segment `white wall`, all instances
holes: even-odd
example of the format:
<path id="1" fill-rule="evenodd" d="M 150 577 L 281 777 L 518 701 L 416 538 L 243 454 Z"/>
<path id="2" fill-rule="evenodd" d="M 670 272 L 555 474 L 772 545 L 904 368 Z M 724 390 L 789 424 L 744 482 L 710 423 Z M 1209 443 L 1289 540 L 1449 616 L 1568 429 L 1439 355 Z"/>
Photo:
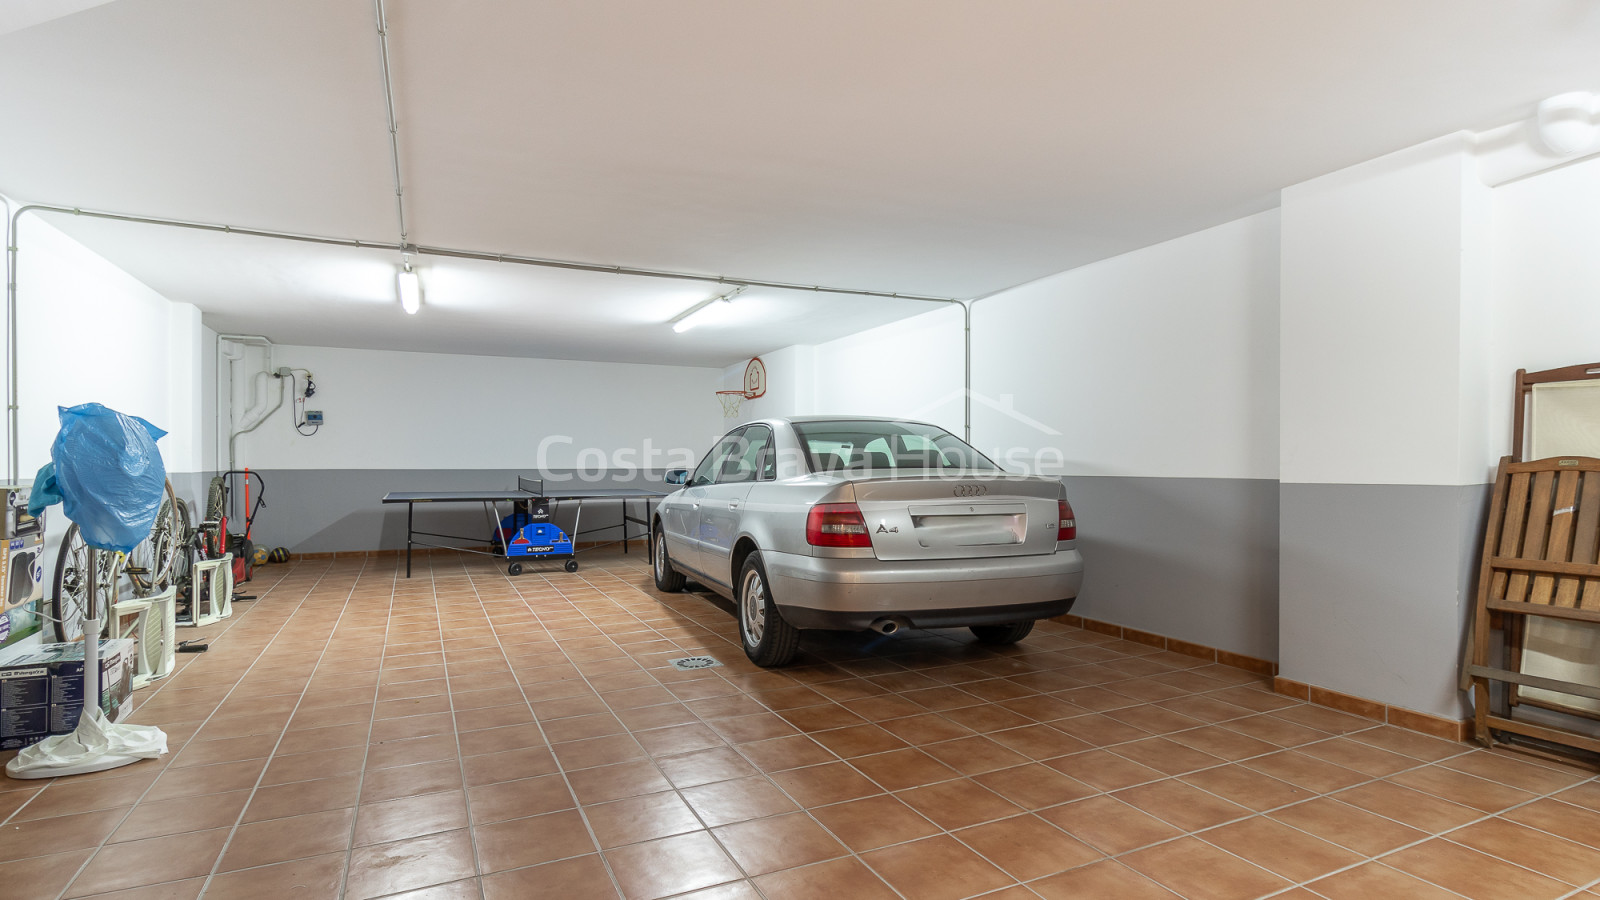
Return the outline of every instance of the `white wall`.
<path id="1" fill-rule="evenodd" d="M 1489 413 L 1488 456 L 1495 460 L 1511 451 L 1512 379 L 1518 367 L 1532 371 L 1600 361 L 1600 161 L 1598 157 L 1499 187 L 1493 191 L 1493 262 L 1490 286 Z"/>
<path id="2" fill-rule="evenodd" d="M 1472 141 L 1454 134 L 1284 190 L 1282 197 L 1282 467 L 1280 497 L 1280 642 L 1284 678 L 1452 719 L 1463 712 L 1455 676 L 1469 610 L 1489 477 L 1488 422 L 1507 416 L 1488 409 L 1493 197 L 1481 180 Z"/>
<path id="3" fill-rule="evenodd" d="M 973 441 L 987 453 L 1057 447 L 1063 463 L 1050 474 L 1272 479 L 1277 475 L 1277 400 L 1278 212 L 1273 210 L 1036 281 L 977 303 L 973 314 Z"/>
<path id="4" fill-rule="evenodd" d="M 963 317 L 959 306 L 930 306 L 929 312 L 817 345 L 792 345 L 760 356 L 769 374 L 767 396 L 742 402 L 738 417 L 729 419 L 727 425 L 763 418 L 819 414 L 890 416 L 930 421 L 961 435 L 964 417 L 961 396 L 963 385 Z M 723 369 L 724 389 L 740 389 L 747 361 L 741 361 Z"/>
<path id="5" fill-rule="evenodd" d="M 1277 473 L 1278 212 L 1273 210 L 1053 276 L 988 297 L 973 306 L 973 443 L 999 460 L 1016 450 L 1050 474 L 1273 479 Z M 769 373 L 769 396 L 742 404 L 739 421 L 768 416 L 825 413 L 914 417 L 931 421 L 959 434 L 963 431 L 963 316 L 958 307 L 947 307 L 812 347 L 790 347 L 762 356 Z M 727 387 L 738 386 L 743 362 L 724 370 Z M 794 386 L 810 381 L 812 403 L 799 399 Z"/>
<path id="6" fill-rule="evenodd" d="M 158 443 L 169 472 L 192 472 L 201 469 L 203 433 L 197 396 L 202 328 L 198 311 L 190 304 L 172 303 L 32 214 L 23 218 L 19 231 L 18 295 L 20 460 L 22 477 L 28 479 L 49 459 L 50 447 L 59 427 L 57 407 L 93 401 L 146 419 L 170 433 Z"/>
<path id="7" fill-rule="evenodd" d="M 931 422 L 960 435 L 963 430 L 963 318 L 961 308 L 951 305 L 816 346 L 815 359 L 815 413 L 906 417 Z"/>
<path id="8" fill-rule="evenodd" d="M 318 390 L 307 406 L 324 411 L 326 423 L 315 436 L 299 436 L 291 426 L 289 399 L 263 426 L 238 440 L 237 464 L 262 469 L 520 469 L 533 468 L 540 443 L 555 435 L 572 439 L 547 445 L 547 466 L 572 469 L 584 448 L 595 448 L 610 457 L 620 449 L 678 451 L 699 456 L 721 431 L 720 411 L 713 396 L 723 374 L 719 369 L 288 346 L 274 347 L 272 365 L 310 369 Z M 653 467 L 666 466 L 669 457 L 660 455 Z"/>
<path id="9" fill-rule="evenodd" d="M 1283 192 L 1282 428 L 1280 473 L 1284 482 L 1359 484 L 1471 484 L 1484 480 L 1480 443 L 1482 402 L 1474 381 L 1466 377 L 1483 310 L 1471 308 L 1478 295 L 1469 290 L 1466 248 L 1486 222 L 1470 197 L 1488 189 L 1476 184 L 1476 167 L 1465 140 L 1457 136 L 1434 141 L 1289 188 Z"/>
<path id="10" fill-rule="evenodd" d="M 726 417 L 725 427 L 730 429 L 736 424 L 764 418 L 784 417 L 806 414 L 815 409 L 815 345 L 792 345 L 763 354 L 760 358 L 767 373 L 767 391 L 762 397 L 741 401 L 737 416 Z M 722 369 L 721 390 L 743 390 L 746 371 L 751 362 L 747 358 Z"/>

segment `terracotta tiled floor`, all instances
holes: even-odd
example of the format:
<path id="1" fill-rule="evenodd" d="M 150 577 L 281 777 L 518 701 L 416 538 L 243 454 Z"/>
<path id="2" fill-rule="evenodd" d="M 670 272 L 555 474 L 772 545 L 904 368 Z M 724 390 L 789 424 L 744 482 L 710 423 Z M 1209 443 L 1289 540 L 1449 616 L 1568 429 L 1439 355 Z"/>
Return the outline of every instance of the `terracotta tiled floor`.
<path id="1" fill-rule="evenodd" d="M 235 618 L 212 628 L 211 652 L 181 657 L 182 671 L 140 694 L 134 720 L 164 726 L 174 751 L 159 761 L 52 783 L 0 780 L 0 897 L 235 898 L 663 898 L 1095 898 L 1600 898 L 1600 786 L 1581 770 L 1436 740 L 1274 695 L 1257 676 L 1048 622 L 1017 648 L 990 651 L 957 632 L 811 637 L 800 665 L 766 672 L 744 661 L 729 610 L 703 595 L 656 595 L 638 555 L 589 556 L 582 572 L 507 577 L 487 561 L 428 556 L 408 581 L 390 559 L 309 562 L 263 570 Z M 724 667 L 679 673 L 668 659 L 713 654 Z"/>

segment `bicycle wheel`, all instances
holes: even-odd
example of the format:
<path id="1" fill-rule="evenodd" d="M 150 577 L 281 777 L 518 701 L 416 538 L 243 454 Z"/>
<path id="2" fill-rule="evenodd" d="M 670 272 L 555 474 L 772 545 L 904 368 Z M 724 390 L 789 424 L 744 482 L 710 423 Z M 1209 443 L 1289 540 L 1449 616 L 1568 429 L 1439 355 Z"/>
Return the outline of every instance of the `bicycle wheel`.
<path id="1" fill-rule="evenodd" d="M 180 554 L 182 535 L 178 518 L 178 500 L 169 480 L 165 485 L 165 496 L 149 536 L 129 553 L 125 570 L 133 584 L 135 596 L 144 596 L 160 592 L 170 585 L 174 562 Z"/>
<path id="2" fill-rule="evenodd" d="M 217 476 L 211 480 L 208 490 L 204 516 L 201 525 L 204 552 L 207 558 L 219 558 L 225 551 L 226 536 L 225 532 L 228 492 L 225 477 Z"/>
<path id="3" fill-rule="evenodd" d="M 196 538 L 196 531 L 193 527 L 188 504 L 181 498 L 176 498 L 177 535 L 176 550 L 169 578 L 169 585 L 178 584 L 188 577 L 192 564 L 192 552 Z"/>
<path id="4" fill-rule="evenodd" d="M 93 608 L 99 612 L 103 622 L 102 634 L 109 628 L 108 612 L 117 598 L 121 563 L 120 554 L 100 550 L 96 554 L 96 603 L 90 603 L 88 568 L 89 548 L 83 540 L 78 525 L 74 522 L 64 536 L 57 560 L 53 595 L 51 599 L 51 614 L 57 642 L 77 641 L 83 637 L 81 618 Z"/>

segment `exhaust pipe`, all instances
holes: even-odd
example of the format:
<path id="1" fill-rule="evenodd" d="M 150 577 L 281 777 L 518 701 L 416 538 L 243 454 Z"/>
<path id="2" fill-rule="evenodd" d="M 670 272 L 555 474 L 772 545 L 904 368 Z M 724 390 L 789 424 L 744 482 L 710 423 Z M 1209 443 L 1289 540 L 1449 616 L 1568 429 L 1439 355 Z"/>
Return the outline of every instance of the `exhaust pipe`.
<path id="1" fill-rule="evenodd" d="M 904 628 L 909 627 L 909 623 L 897 618 L 889 617 L 884 617 L 876 620 L 869 626 L 872 630 L 885 635 L 893 634 Z"/>

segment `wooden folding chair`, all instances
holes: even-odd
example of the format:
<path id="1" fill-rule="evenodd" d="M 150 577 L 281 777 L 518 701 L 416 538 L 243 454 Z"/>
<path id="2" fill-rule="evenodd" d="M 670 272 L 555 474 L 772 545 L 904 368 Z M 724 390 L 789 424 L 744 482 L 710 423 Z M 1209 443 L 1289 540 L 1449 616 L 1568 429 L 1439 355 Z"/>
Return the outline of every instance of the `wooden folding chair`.
<path id="1" fill-rule="evenodd" d="M 1491 745 L 1495 729 L 1600 753 L 1600 739 L 1562 729 L 1510 718 L 1509 709 L 1499 716 L 1491 710 L 1490 682 L 1534 687 L 1600 701 L 1600 686 L 1573 683 L 1490 666 L 1490 615 L 1531 616 L 1600 623 L 1600 483 L 1600 459 L 1589 457 L 1558 457 L 1519 463 L 1507 456 L 1499 463 L 1479 576 L 1467 672 L 1474 689 L 1476 738 Z"/>

